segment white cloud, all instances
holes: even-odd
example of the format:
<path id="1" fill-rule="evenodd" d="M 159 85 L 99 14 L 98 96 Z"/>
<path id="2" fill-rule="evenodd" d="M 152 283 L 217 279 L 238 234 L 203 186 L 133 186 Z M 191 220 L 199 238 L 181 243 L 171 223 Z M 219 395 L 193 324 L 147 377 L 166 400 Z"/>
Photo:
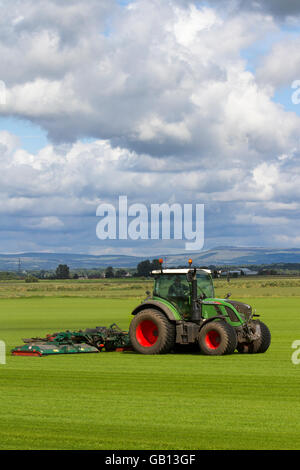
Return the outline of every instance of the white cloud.
<path id="1" fill-rule="evenodd" d="M 294 218 L 300 196 L 298 155 L 300 118 L 272 101 L 275 86 L 288 82 L 298 69 L 298 41 L 284 41 L 275 45 L 257 75 L 247 70 L 242 51 L 274 32 L 278 34 L 279 26 L 268 12 L 284 17 L 292 10 L 287 7 L 279 13 L 279 3 L 262 5 L 245 12 L 247 5 L 240 1 L 241 9 L 229 14 L 227 8 L 195 7 L 196 3 L 177 0 L 139 0 L 125 8 L 110 0 L 71 0 L 65 3 L 54 0 L 26 0 L 11 2 L 4 0 L 0 28 L 1 77 L 6 87 L 6 104 L 0 106 L 0 114 L 27 118 L 47 131 L 50 143 L 35 155 L 22 149 L 17 137 L 7 132 L 0 132 L 0 211 L 3 217 L 21 219 L 23 229 L 70 233 L 76 229 L 79 239 L 87 228 L 81 217 L 95 217 L 95 209 L 101 200 L 114 202 L 119 194 L 127 194 L 130 200 L 140 202 L 189 202 L 235 204 L 235 232 L 247 202 L 253 203 L 259 213 L 253 212 L 253 224 L 263 227 L 266 213 L 272 212 L 273 221 Z M 94 142 L 79 141 L 83 137 L 96 138 Z M 289 206 L 289 217 L 281 214 Z M 229 208 L 225 215 L 231 218 Z"/>
<path id="2" fill-rule="evenodd" d="M 200 10 L 194 5 L 191 4 L 190 9 L 184 10 L 180 8 L 175 9 L 175 21 L 168 27 L 174 31 L 177 42 L 187 48 L 192 47 L 197 39 L 198 33 L 201 31 L 210 29 L 216 25 L 220 25 L 223 23 L 214 10 L 207 8 Z"/>
<path id="3" fill-rule="evenodd" d="M 275 190 L 280 178 L 278 167 L 274 164 L 268 165 L 267 163 L 263 163 L 257 167 L 253 170 L 253 185 L 255 189 L 260 196 L 264 200 L 270 200 L 274 196 Z"/>
<path id="4" fill-rule="evenodd" d="M 275 237 L 276 241 L 282 245 L 292 247 L 298 247 L 300 243 L 300 236 L 296 236 L 280 235 L 276 235 Z"/>
<path id="5" fill-rule="evenodd" d="M 60 229 L 64 227 L 64 224 L 58 217 L 54 216 L 47 216 L 42 218 L 32 219 L 32 218 L 25 220 L 24 226 L 29 229 L 33 229 L 38 230 L 38 229 L 47 230 L 55 230 Z"/>
<path id="6" fill-rule="evenodd" d="M 0 176 L 0 195 L 2 195 L 2 208 L 12 213 L 25 212 L 27 207 L 29 213 L 38 210 L 45 216 L 81 214 L 93 214 L 96 207 L 102 199 L 110 201 L 125 193 L 131 200 L 144 201 L 151 203 L 168 201 L 172 198 L 181 203 L 195 199 L 201 202 L 246 200 L 251 201 L 276 203 L 280 205 L 295 202 L 300 192 L 295 164 L 291 167 L 290 160 L 275 160 L 258 164 L 254 161 L 244 165 L 229 168 L 226 162 L 218 161 L 214 165 L 203 167 L 200 161 L 189 166 L 184 159 L 164 160 L 146 155 L 140 155 L 119 147 L 112 147 L 108 141 L 99 140 L 92 142 L 79 142 L 66 146 L 46 146 L 37 155 L 33 155 L 17 147 L 11 146 L 9 152 L 3 144 L 4 152 L 0 154 L 2 169 Z M 0 147 L 3 142 L 15 142 L 14 136 L 4 132 L 0 138 Z"/>
<path id="7" fill-rule="evenodd" d="M 299 37 L 294 37 L 292 38 L 284 39 L 279 42 L 275 43 L 270 52 L 265 56 L 263 58 L 257 72 L 258 81 L 270 85 L 274 88 L 285 86 L 291 87 L 291 101 L 293 92 L 292 87 L 293 82 L 300 79 L 300 70 L 299 66 L 300 60 L 300 41 Z"/>
<path id="8" fill-rule="evenodd" d="M 90 2 L 86 4 L 79 0 L 66 5 L 48 0 L 41 16 L 37 13 L 41 3 L 27 0 L 17 4 L 14 8 L 7 6 L 6 19 L 24 16 L 24 20 L 9 28 L 0 45 L 4 77 L 7 88 L 7 103 L 1 111 L 30 119 L 47 130 L 51 139 L 57 142 L 71 142 L 85 136 L 98 138 L 143 154 L 162 157 L 173 156 L 180 158 L 202 160 L 204 166 L 219 159 L 233 161 L 258 160 L 285 152 L 299 127 L 299 119 L 296 115 L 289 116 L 277 105 L 272 102 L 269 90 L 258 85 L 254 76 L 245 70 L 245 64 L 240 55 L 241 50 L 277 28 L 269 17 L 260 12 L 223 18 L 218 10 L 206 7 L 199 9 L 193 3 L 154 1 L 139 0 L 128 8 L 118 7 L 112 2 Z M 279 131 L 274 136 L 274 127 Z M 106 34 L 99 33 L 106 28 Z"/>
<path id="9" fill-rule="evenodd" d="M 20 141 L 17 136 L 14 135 L 7 131 L 0 131 L 0 146 L 1 144 L 0 151 L 0 159 L 3 159 L 18 147 L 20 146 Z"/>

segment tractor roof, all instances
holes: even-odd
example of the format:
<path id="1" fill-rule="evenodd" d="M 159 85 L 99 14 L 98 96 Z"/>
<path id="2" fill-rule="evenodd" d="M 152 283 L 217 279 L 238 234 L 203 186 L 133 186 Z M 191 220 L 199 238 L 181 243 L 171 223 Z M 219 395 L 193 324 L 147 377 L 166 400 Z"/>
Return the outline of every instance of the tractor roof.
<path id="1" fill-rule="evenodd" d="M 171 269 L 173 268 L 170 268 L 166 269 L 158 270 L 154 270 L 153 269 L 152 274 L 156 275 L 161 274 L 187 274 L 191 269 L 195 269 L 193 268 L 177 268 Z M 197 272 L 204 272 L 208 274 L 211 274 L 211 270 L 208 269 L 196 268 Z"/>

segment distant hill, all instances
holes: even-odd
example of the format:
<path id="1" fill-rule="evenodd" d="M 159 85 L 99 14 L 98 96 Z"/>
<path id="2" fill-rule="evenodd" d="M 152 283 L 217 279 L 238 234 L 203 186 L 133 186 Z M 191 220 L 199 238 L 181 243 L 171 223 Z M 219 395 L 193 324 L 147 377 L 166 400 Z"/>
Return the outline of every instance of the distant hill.
<path id="1" fill-rule="evenodd" d="M 79 254 L 44 253 L 23 253 L 21 254 L 7 254 L 9 255 L 0 254 L 0 270 L 5 271 L 14 271 L 18 270 L 20 259 L 21 266 L 21 270 L 55 270 L 59 264 L 67 264 L 72 269 L 76 269 L 80 268 L 84 269 L 103 268 L 110 266 L 123 268 L 128 267 L 135 267 L 144 257 L 139 258 L 137 257 L 122 255 L 106 255 L 98 256 Z"/>
<path id="2" fill-rule="evenodd" d="M 150 259 L 163 257 L 166 265 L 170 266 L 187 265 L 187 260 L 191 255 L 194 265 L 202 266 L 207 265 L 238 265 L 242 266 L 281 263 L 300 263 L 300 248 L 284 249 L 273 249 L 249 247 L 236 247 L 224 246 L 205 251 L 190 253 L 183 253 L 175 255 L 152 255 L 148 257 Z M 104 268 L 110 266 L 117 268 L 135 268 L 139 262 L 147 258 L 143 256 L 139 257 L 123 255 L 105 255 L 97 256 L 81 254 L 37 253 L 24 253 L 20 254 L 0 254 L 0 271 L 17 271 L 20 258 L 22 270 L 54 270 L 60 264 L 66 264 L 72 269 L 81 269 Z"/>
<path id="3" fill-rule="evenodd" d="M 256 265 L 282 263 L 300 263 L 300 249 L 296 248 L 288 249 L 272 249 L 249 247 L 231 247 L 218 247 L 214 249 L 205 251 L 192 253 L 193 264 L 198 265 Z M 167 256 L 167 262 L 171 265 L 186 264 L 187 255 L 181 255 Z"/>

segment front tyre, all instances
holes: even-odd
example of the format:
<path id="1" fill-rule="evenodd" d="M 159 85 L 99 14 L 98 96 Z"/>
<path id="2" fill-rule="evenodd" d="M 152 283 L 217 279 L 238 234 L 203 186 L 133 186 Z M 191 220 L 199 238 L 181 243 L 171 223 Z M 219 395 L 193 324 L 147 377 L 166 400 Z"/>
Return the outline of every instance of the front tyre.
<path id="1" fill-rule="evenodd" d="M 262 322 L 258 320 L 254 322 L 259 326 L 260 330 L 260 334 L 258 339 L 255 340 L 250 343 L 238 343 L 237 348 L 238 352 L 241 353 L 255 354 L 256 353 L 262 353 L 266 352 L 270 345 L 271 341 L 271 334 L 269 328 Z"/>
<path id="2" fill-rule="evenodd" d="M 176 330 L 175 324 L 171 323 L 164 314 L 154 309 L 145 309 L 136 315 L 131 322 L 129 330 L 130 340 L 133 348 L 136 351 L 143 354 L 162 354 L 167 353 L 175 346 Z"/>
<path id="3" fill-rule="evenodd" d="M 198 339 L 199 345 L 201 352 L 205 355 L 218 355 L 233 354 L 237 346 L 237 336 L 235 331 L 233 327 L 224 321 L 212 321 L 202 327 L 200 331 Z"/>

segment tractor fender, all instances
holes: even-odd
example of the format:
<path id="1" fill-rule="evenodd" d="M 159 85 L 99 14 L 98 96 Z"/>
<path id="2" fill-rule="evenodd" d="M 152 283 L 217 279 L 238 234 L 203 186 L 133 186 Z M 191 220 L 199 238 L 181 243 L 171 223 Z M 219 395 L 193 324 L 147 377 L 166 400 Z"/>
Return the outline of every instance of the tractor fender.
<path id="1" fill-rule="evenodd" d="M 217 315 L 218 316 L 214 316 L 207 319 L 200 324 L 199 333 L 203 327 L 207 324 L 217 319 L 220 320 L 221 320 L 226 322 L 226 318 L 225 316 Z"/>
<path id="2" fill-rule="evenodd" d="M 157 310 L 165 314 L 167 318 L 171 321 L 176 321 L 176 319 L 172 311 L 167 306 L 160 302 L 155 300 L 150 300 L 144 302 L 134 309 L 131 314 L 134 315 L 138 314 L 138 313 L 146 308 L 152 307 Z"/>

